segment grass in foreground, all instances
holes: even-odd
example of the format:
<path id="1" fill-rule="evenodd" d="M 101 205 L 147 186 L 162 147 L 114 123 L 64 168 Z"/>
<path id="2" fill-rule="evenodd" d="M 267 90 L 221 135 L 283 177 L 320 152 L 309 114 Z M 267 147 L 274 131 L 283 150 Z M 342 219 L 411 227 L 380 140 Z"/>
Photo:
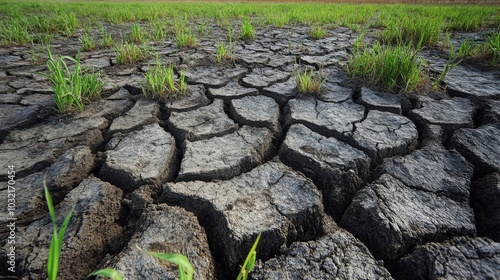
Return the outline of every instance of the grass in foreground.
<path id="1" fill-rule="evenodd" d="M 255 29 L 249 19 L 244 19 L 242 25 L 240 38 L 244 40 L 253 40 L 255 37 Z"/>
<path id="2" fill-rule="evenodd" d="M 315 25 L 311 27 L 311 30 L 309 34 L 310 37 L 315 40 L 321 39 L 326 37 L 327 33 L 327 30 L 322 27 L 318 25 Z"/>
<path id="3" fill-rule="evenodd" d="M 53 228 L 53 232 L 49 250 L 47 265 L 47 272 L 49 280 L 56 280 L 58 273 L 59 263 L 63 239 L 74 209 L 74 208 L 68 213 L 63 222 L 58 232 L 57 228 L 55 211 L 49 191 L 46 185 L 46 179 L 45 176 L 43 182 L 46 200 L 50 215 L 52 223 Z"/>
<path id="4" fill-rule="evenodd" d="M 176 40 L 176 41 L 178 48 L 195 48 L 197 47 L 197 43 L 195 35 L 189 30 L 182 30 L 178 32 L 177 31 Z"/>
<path id="5" fill-rule="evenodd" d="M 372 86 L 378 87 L 384 90 L 395 93 L 404 92 L 410 92 L 426 82 L 426 76 L 423 70 L 423 60 L 418 57 L 418 51 L 410 44 L 407 45 L 399 44 L 393 47 L 383 46 L 376 42 L 371 49 L 357 50 L 348 63 L 347 70 L 350 75 L 360 77 L 368 80 Z"/>

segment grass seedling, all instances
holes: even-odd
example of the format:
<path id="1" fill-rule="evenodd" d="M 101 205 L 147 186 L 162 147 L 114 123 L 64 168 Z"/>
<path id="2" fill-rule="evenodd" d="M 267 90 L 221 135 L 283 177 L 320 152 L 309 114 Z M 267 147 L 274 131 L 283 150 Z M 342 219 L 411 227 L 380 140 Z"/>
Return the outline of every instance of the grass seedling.
<path id="1" fill-rule="evenodd" d="M 464 40 L 461 44 L 457 52 L 457 57 L 461 59 L 467 59 L 475 56 L 479 51 L 478 47 L 473 43 L 473 40 Z"/>
<path id="2" fill-rule="evenodd" d="M 63 222 L 58 232 L 55 212 L 53 204 L 46 182 L 46 178 L 45 176 L 43 182 L 46 200 L 50 215 L 52 223 L 53 228 L 53 232 L 49 250 L 47 265 L 48 280 L 56 280 L 58 274 L 59 262 L 62 246 L 63 238 L 74 210 L 74 208 L 68 213 Z"/>
<path id="3" fill-rule="evenodd" d="M 202 21 L 198 26 L 197 29 L 198 29 L 198 33 L 199 35 L 203 35 L 204 32 L 206 27 L 206 23 Z"/>
<path id="4" fill-rule="evenodd" d="M 295 74 L 296 87 L 301 94 L 321 94 L 321 89 L 325 81 L 320 75 L 314 75 L 312 68 L 310 71 L 305 70 L 303 71 L 297 71 Z"/>
<path id="5" fill-rule="evenodd" d="M 100 73 L 87 70 L 82 68 L 80 64 L 80 54 L 78 54 L 76 59 L 68 56 L 60 57 L 58 59 L 54 59 L 49 48 L 48 52 L 49 58 L 47 64 L 50 74 L 41 74 L 48 77 L 52 84 L 55 95 L 54 99 L 57 107 L 61 113 L 65 113 L 69 111 L 76 105 L 80 111 L 84 111 L 84 105 L 83 101 L 93 99 L 100 97 L 100 93 L 102 88 L 103 83 L 101 78 Z M 75 64 L 73 72 L 70 71 L 66 61 L 67 59 Z"/>
<path id="6" fill-rule="evenodd" d="M 104 268 L 106 269 L 102 269 L 95 271 L 87 276 L 86 279 L 96 276 L 101 276 L 110 278 L 113 280 L 123 280 L 123 276 L 116 270 L 111 268 Z"/>
<path id="7" fill-rule="evenodd" d="M 131 31 L 129 37 L 129 41 L 136 44 L 142 44 L 146 41 L 147 37 L 147 33 L 143 32 L 139 24 L 138 23 L 134 23 L 131 28 Z"/>
<path id="8" fill-rule="evenodd" d="M 186 32 L 185 30 L 177 33 L 176 38 L 176 40 L 178 48 L 193 48 L 197 47 L 197 44 L 195 35 L 190 32 L 192 31 L 187 30 Z"/>
<path id="9" fill-rule="evenodd" d="M 456 58 L 456 55 L 452 44 L 450 44 L 450 48 L 449 57 L 447 61 L 444 66 L 443 70 L 440 75 L 436 78 L 432 85 L 433 89 L 437 91 L 440 85 L 441 85 L 445 78 L 448 72 L 456 66 L 462 61 L 460 60 L 456 61 L 455 56 Z"/>
<path id="10" fill-rule="evenodd" d="M 95 49 L 96 47 L 96 41 L 94 37 L 90 35 L 90 33 L 85 32 L 81 38 L 80 37 L 80 41 L 82 45 L 82 50 L 85 51 L 91 51 Z"/>
<path id="11" fill-rule="evenodd" d="M 175 264 L 178 266 L 179 274 L 179 279 L 182 280 L 192 280 L 193 278 L 194 273 L 194 269 L 190 263 L 188 258 L 185 256 L 181 254 L 169 254 L 153 252 L 141 249 L 142 248 L 136 247 L 140 250 L 156 258 L 170 262 Z"/>
<path id="12" fill-rule="evenodd" d="M 244 19 L 242 25 L 240 38 L 244 40 L 250 40 L 254 39 L 255 35 L 255 29 L 249 19 Z"/>
<path id="13" fill-rule="evenodd" d="M 309 34 L 312 39 L 316 40 L 321 39 L 326 37 L 327 32 L 328 31 L 319 25 L 314 25 L 311 29 L 310 34 Z"/>
<path id="14" fill-rule="evenodd" d="M 101 31 L 102 37 L 101 44 L 100 44 L 102 48 L 107 48 L 111 47 L 115 45 L 115 41 L 113 39 L 111 34 L 107 32 L 105 28 L 103 27 L 102 26 Z"/>
<path id="15" fill-rule="evenodd" d="M 377 86 L 385 90 L 392 92 L 408 92 L 415 89 L 418 86 L 423 83 L 424 79 L 422 67 L 422 60 L 417 56 L 418 52 L 411 44 L 406 45 L 400 44 L 394 47 L 389 47 L 381 46 L 377 41 L 371 49 L 365 49 L 362 51 L 356 50 L 353 56 L 348 63 L 347 70 L 350 75 L 368 79 L 372 85 Z"/>
<path id="16" fill-rule="evenodd" d="M 229 43 L 231 44 L 236 41 L 235 40 L 233 32 L 231 26 L 229 26 L 228 24 L 227 29 L 228 34 L 226 36 Z"/>
<path id="17" fill-rule="evenodd" d="M 491 62 L 494 66 L 500 63 L 500 32 L 496 32 L 488 37 L 487 42 L 485 43 L 487 51 L 487 52 L 491 53 L 492 59 L 491 57 Z"/>
<path id="18" fill-rule="evenodd" d="M 115 49 L 116 53 L 116 60 L 117 64 L 133 64 L 144 60 L 150 56 L 149 50 L 145 47 L 140 47 L 134 44 L 131 44 L 127 42 L 126 43 L 116 47 Z"/>
<path id="19" fill-rule="evenodd" d="M 167 31 L 165 27 L 165 23 L 161 22 L 157 19 L 156 20 L 150 21 L 150 28 L 152 31 L 152 36 L 153 40 L 158 41 L 160 41 L 166 38 L 167 36 Z"/>
<path id="20" fill-rule="evenodd" d="M 256 250 L 261 236 L 261 232 L 260 232 L 257 237 L 252 246 L 247 256 L 238 276 L 236 280 L 247 280 L 249 274 L 253 268 L 256 260 Z"/>
<path id="21" fill-rule="evenodd" d="M 157 98 L 165 98 L 172 97 L 176 98 L 180 94 L 187 94 L 187 86 L 184 75 L 181 72 L 180 78 L 178 84 L 175 80 L 174 68 L 172 64 L 168 66 L 163 65 L 157 56 L 154 68 L 150 66 L 145 75 L 145 79 L 142 84 L 142 88 L 143 92 L 146 97 Z"/>
<path id="22" fill-rule="evenodd" d="M 234 60 L 234 58 L 232 54 L 231 55 L 231 50 L 232 46 L 227 44 L 224 42 L 217 42 L 215 46 L 216 46 L 216 59 L 217 63 L 221 63 L 222 61 L 229 60 Z"/>

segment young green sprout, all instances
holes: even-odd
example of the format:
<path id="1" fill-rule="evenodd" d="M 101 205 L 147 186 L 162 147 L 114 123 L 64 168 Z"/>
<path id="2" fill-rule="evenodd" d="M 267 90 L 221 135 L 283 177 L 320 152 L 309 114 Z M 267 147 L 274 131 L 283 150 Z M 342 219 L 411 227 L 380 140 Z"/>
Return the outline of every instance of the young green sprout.
<path id="1" fill-rule="evenodd" d="M 237 280 L 247 280 L 249 274 L 253 268 L 256 260 L 256 250 L 261 237 L 261 232 L 260 232 L 257 237 L 252 246 L 245 260 L 239 274 L 238 275 Z"/>
<path id="2" fill-rule="evenodd" d="M 245 19 L 242 24 L 242 27 L 241 34 L 240 38 L 244 40 L 250 40 L 254 39 L 255 35 L 255 29 L 250 21 L 251 20 Z"/>
<path id="3" fill-rule="evenodd" d="M 86 279 L 95 276 L 101 276 L 105 277 L 110 278 L 113 280 L 123 280 L 123 276 L 116 270 L 111 268 L 104 268 L 106 269 L 101 269 L 93 272 L 86 277 Z"/>
<path id="4" fill-rule="evenodd" d="M 46 177 L 45 175 L 43 182 L 46 200 L 52 222 L 53 232 L 49 250 L 47 265 L 48 280 L 56 280 L 58 272 L 60 256 L 62 247 L 63 238 L 74 210 L 74 208 L 69 212 L 63 222 L 59 231 L 57 230 L 56 217 L 54 208 L 53 204 L 48 188 L 46 184 Z"/>
<path id="5" fill-rule="evenodd" d="M 138 249 L 156 258 L 167 261 L 173 263 L 177 265 L 179 270 L 179 279 L 182 280 L 192 280 L 193 278 L 194 273 L 194 269 L 190 263 L 188 258 L 185 256 L 181 254 L 168 254 L 162 253 L 152 252 L 142 249 L 141 248 L 137 246 Z"/>

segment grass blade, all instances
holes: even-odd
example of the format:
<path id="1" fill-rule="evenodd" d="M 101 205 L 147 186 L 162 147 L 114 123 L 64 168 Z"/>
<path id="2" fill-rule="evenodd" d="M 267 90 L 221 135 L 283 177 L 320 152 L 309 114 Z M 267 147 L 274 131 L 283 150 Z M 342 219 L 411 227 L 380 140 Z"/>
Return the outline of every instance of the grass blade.
<path id="1" fill-rule="evenodd" d="M 93 276 L 102 276 L 110 278 L 113 280 L 123 280 L 123 276 L 116 270 L 111 268 L 105 268 L 93 272 L 86 277 L 86 279 Z"/>

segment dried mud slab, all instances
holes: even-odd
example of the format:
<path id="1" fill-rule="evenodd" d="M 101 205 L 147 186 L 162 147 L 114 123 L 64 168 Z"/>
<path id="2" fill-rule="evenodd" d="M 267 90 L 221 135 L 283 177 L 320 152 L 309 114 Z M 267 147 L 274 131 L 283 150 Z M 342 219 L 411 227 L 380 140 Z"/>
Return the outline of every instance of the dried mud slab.
<path id="1" fill-rule="evenodd" d="M 283 82 L 289 79 L 290 75 L 289 73 L 281 71 L 276 69 L 270 68 L 253 68 L 251 73 L 246 75 L 242 80 L 242 84 L 247 87 L 256 88 L 260 89 L 266 87 L 268 87 L 273 84 L 279 82 Z"/>
<path id="2" fill-rule="evenodd" d="M 294 78 L 290 78 L 284 82 L 276 83 L 268 87 L 263 88 L 263 95 L 273 98 L 280 106 L 284 106 L 289 100 L 297 95 L 296 83 Z"/>
<path id="3" fill-rule="evenodd" d="M 209 105 L 210 101 L 205 94 L 205 88 L 201 85 L 188 85 L 188 96 L 182 95 L 175 99 L 165 101 L 165 107 L 172 111 L 176 112 L 180 112 L 185 111 L 196 109 L 203 106 Z"/>
<path id="4" fill-rule="evenodd" d="M 485 98 L 496 99 L 500 99 L 500 81 L 497 77 L 498 73 L 494 71 L 490 72 L 481 71 L 477 71 L 464 65 L 458 65 L 450 70 L 447 74 L 444 80 L 447 86 L 447 89 L 450 95 L 464 97 L 468 98 L 475 101 Z"/>
<path id="5" fill-rule="evenodd" d="M 61 204 L 56 207 L 57 225 L 61 224 L 67 213 L 74 207 L 74 211 L 64 239 L 60 261 L 58 279 L 83 279 L 92 271 L 96 269 L 99 261 L 105 256 L 107 248 L 116 244 L 123 234 L 122 227 L 115 223 L 119 220 L 119 214 L 121 207 L 120 203 L 123 192 L 118 188 L 91 176 L 83 181 L 67 195 Z M 25 228 L 18 228 L 15 242 L 23 245 L 15 248 L 18 262 L 18 277 L 25 279 L 45 279 L 48 251 L 53 231 L 49 215 L 47 213 L 44 218 L 34 222 Z M 0 255 L 2 266 L 6 265 L 6 246 L 2 246 Z M 0 267 L 4 271 L 4 267 Z"/>
<path id="6" fill-rule="evenodd" d="M 384 174 L 379 179 L 358 192 L 339 223 L 363 242 L 373 253 L 375 257 L 392 260 L 404 256 L 413 246 L 427 242 L 441 239 L 458 235 L 473 235 L 476 231 L 473 212 L 468 204 L 457 202 L 445 196 L 440 196 L 433 193 L 407 187 L 400 181 L 389 175 Z"/>
<path id="7" fill-rule="evenodd" d="M 368 112 L 367 117 L 361 123 L 355 124 L 356 130 L 353 134 L 352 138 L 355 142 L 356 146 L 364 151 L 372 158 L 372 162 L 379 162 L 384 158 L 409 153 L 415 149 L 418 139 L 418 132 L 414 124 L 406 117 L 387 112 L 373 110 Z"/>
<path id="8" fill-rule="evenodd" d="M 220 88 L 208 88 L 208 96 L 213 99 L 214 98 L 218 98 L 227 101 L 234 99 L 241 98 L 247 96 L 254 96 L 259 94 L 258 90 L 254 88 L 249 88 L 241 86 L 235 81 L 230 81 L 224 86 Z"/>
<path id="9" fill-rule="evenodd" d="M 44 177 L 46 177 L 46 184 L 51 194 L 54 203 L 57 204 L 63 199 L 65 195 L 80 183 L 84 179 L 89 176 L 94 163 L 94 157 L 88 147 L 83 146 L 79 146 L 69 150 L 64 154 L 52 165 L 44 171 L 31 174 L 25 177 L 15 180 L 15 197 L 17 206 L 15 212 L 17 225 L 26 225 L 44 216 L 47 212 L 43 186 Z M 0 214 L 0 238 L 5 241 L 8 234 L 7 224 L 10 222 L 8 212 L 5 211 Z M 8 188 L 0 190 L 0 205 L 7 205 Z"/>
<path id="10" fill-rule="evenodd" d="M 8 104 L 0 104 L 0 134 L 5 135 L 9 132 L 15 129 L 20 129 L 31 125 L 39 121 L 40 115 L 41 106 L 34 105 L 32 106 L 27 106 Z M 0 139 L 4 137 L 0 136 Z"/>
<path id="11" fill-rule="evenodd" d="M 441 147 L 425 147 L 403 157 L 398 156 L 384 160 L 383 164 L 379 168 L 380 175 L 383 173 L 388 174 L 402 182 L 407 186 L 417 190 L 421 190 L 449 197 L 457 201 L 469 202 L 470 184 L 473 171 L 473 166 L 469 163 L 457 152 L 453 150 L 446 150 Z"/>
<path id="12" fill-rule="evenodd" d="M 127 192 L 131 191 L 143 184 L 160 184 L 172 174 L 175 152 L 175 139 L 156 123 L 144 127 L 142 130 L 132 132 L 125 136 L 119 134 L 114 136 L 107 145 L 106 160 L 100 171 L 99 176 L 104 179 L 118 186 Z"/>
<path id="13" fill-rule="evenodd" d="M 363 105 L 370 110 L 375 109 L 373 110 L 385 111 L 401 115 L 402 113 L 402 100 L 398 95 L 387 93 L 376 92 L 366 87 L 362 87 L 360 97 L 358 102 Z"/>
<path id="14" fill-rule="evenodd" d="M 247 171 L 261 163 L 264 158 L 272 148 L 272 140 L 273 136 L 272 132 L 265 128 L 257 128 L 244 126 L 234 133 L 219 137 L 214 137 L 206 140 L 194 141 L 185 141 L 185 150 L 177 180 L 180 181 L 203 180 L 228 179 Z"/>
<path id="15" fill-rule="evenodd" d="M 471 191 L 471 204 L 474 209 L 476 223 L 478 231 L 478 235 L 488 237 L 500 243 L 500 234 L 499 236 L 500 229 L 500 173 L 493 173 L 474 182 Z"/>
<path id="16" fill-rule="evenodd" d="M 411 254 L 401 259 L 399 263 L 400 279 L 494 279 L 498 277 L 500 262 L 500 244 L 487 239 L 479 238 L 457 237 L 442 243 L 429 243 L 425 245 L 417 247 Z"/>
<path id="17" fill-rule="evenodd" d="M 16 178 L 23 177 L 32 173 L 40 171 L 51 164 L 68 149 L 80 145 L 88 146 L 91 150 L 102 144 L 103 140 L 102 131 L 108 126 L 108 122 L 104 117 L 97 118 L 74 119 L 67 122 L 62 122 L 51 124 L 45 124 L 27 129 L 11 132 L 0 146 L 0 161 L 2 161 L 6 170 L 8 165 L 12 165 L 16 166 Z M 0 180 L 6 180 L 6 172 L 0 176 Z"/>
<path id="18" fill-rule="evenodd" d="M 307 240 L 323 234 L 323 207 L 321 203 L 321 196 L 311 181 L 299 173 L 277 161 L 271 161 L 259 166 L 248 172 L 227 181 L 210 182 L 194 181 L 190 182 L 168 183 L 164 185 L 163 201 L 184 207 L 198 217 L 212 239 L 211 244 L 216 255 L 223 256 L 221 261 L 229 272 L 233 273 L 244 260 L 245 254 L 250 248 L 258 233 L 264 231 L 257 254 L 260 258 L 268 258 L 276 252 L 281 245 L 298 240 Z"/>
<path id="19" fill-rule="evenodd" d="M 175 254 L 183 254 L 188 258 L 194 269 L 194 279 L 215 279 L 215 268 L 204 229 L 198 223 L 197 217 L 182 208 L 169 206 L 165 204 L 153 205 L 147 207 L 140 218 L 135 233 L 126 246 L 120 253 L 107 261 L 103 267 L 111 267 L 119 271 L 125 279 L 178 279 L 178 270 L 176 266 L 153 257 L 140 249 L 158 253 Z"/>
<path id="20" fill-rule="evenodd" d="M 280 255 L 263 263 L 258 262 L 256 266 L 250 275 L 250 279 L 256 280 L 273 279 L 385 279 L 392 279 L 391 275 L 383 265 L 383 262 L 378 261 L 374 258 L 366 247 L 361 242 L 345 231 L 339 230 L 334 233 L 328 234 L 315 241 L 303 242 L 295 242 L 289 247 L 283 249 Z"/>
<path id="21" fill-rule="evenodd" d="M 364 107 L 349 100 L 341 103 L 329 102 L 324 102 L 320 100 L 316 100 L 310 96 L 306 98 L 299 98 L 290 100 L 285 110 L 290 113 L 287 120 L 287 124 L 303 124 L 316 132 L 330 137 L 343 138 L 351 136 L 354 130 L 354 123 L 362 121 L 364 117 L 365 109 Z"/>
<path id="22" fill-rule="evenodd" d="M 450 141 L 450 146 L 458 151 L 468 160 L 475 165 L 477 174 L 484 174 L 490 172 L 496 172 L 500 171 L 500 124 L 490 125 L 482 126 L 476 129 L 460 129 L 454 133 Z"/>
<path id="23" fill-rule="evenodd" d="M 333 138 L 328 138 L 314 132 L 303 125 L 299 124 L 290 127 L 287 133 L 286 138 L 279 152 L 280 159 L 288 165 L 299 170 L 315 181 L 321 187 L 326 204 L 327 213 L 331 214 L 335 220 L 339 220 L 344 211 L 350 203 L 354 195 L 362 185 L 368 174 L 368 170 L 370 165 L 370 158 L 363 152 Z"/>
<path id="24" fill-rule="evenodd" d="M 154 101 L 143 99 L 139 99 L 136 103 L 126 114 L 115 119 L 113 121 L 109 129 L 111 133 L 122 132 L 127 132 L 153 123 L 157 121 L 157 115 L 159 111 L 159 105 Z"/>
<path id="25" fill-rule="evenodd" d="M 250 96 L 239 99 L 235 99 L 230 102 L 229 112 L 232 116 L 239 124 L 257 127 L 265 127 L 272 131 L 275 135 L 280 131 L 279 122 L 280 112 L 279 105 L 271 98 L 264 96 Z"/>
<path id="26" fill-rule="evenodd" d="M 201 65 L 201 66 L 188 67 L 186 66 L 181 69 L 184 74 L 188 83 L 201 84 L 205 85 L 209 87 L 213 87 L 217 88 L 222 87 L 227 84 L 230 80 L 241 76 L 248 72 L 248 70 L 238 65 L 233 68 L 229 68 L 225 69 L 216 65 L 211 65 L 205 66 Z"/>
<path id="27" fill-rule="evenodd" d="M 321 94 L 319 94 L 316 98 L 322 101 L 327 102 L 332 102 L 339 103 L 347 101 L 351 98 L 352 94 L 352 89 L 348 88 L 342 87 L 334 83 L 329 82 L 325 82 L 322 87 Z"/>
<path id="28" fill-rule="evenodd" d="M 211 104 L 194 110 L 183 112 L 172 112 L 169 118 L 169 128 L 176 137 L 182 141 L 186 140 L 191 141 L 203 140 L 218 136 L 221 136 L 235 132 L 238 128 L 238 124 L 228 117 L 223 108 L 224 105 L 222 100 L 217 99 Z"/>

